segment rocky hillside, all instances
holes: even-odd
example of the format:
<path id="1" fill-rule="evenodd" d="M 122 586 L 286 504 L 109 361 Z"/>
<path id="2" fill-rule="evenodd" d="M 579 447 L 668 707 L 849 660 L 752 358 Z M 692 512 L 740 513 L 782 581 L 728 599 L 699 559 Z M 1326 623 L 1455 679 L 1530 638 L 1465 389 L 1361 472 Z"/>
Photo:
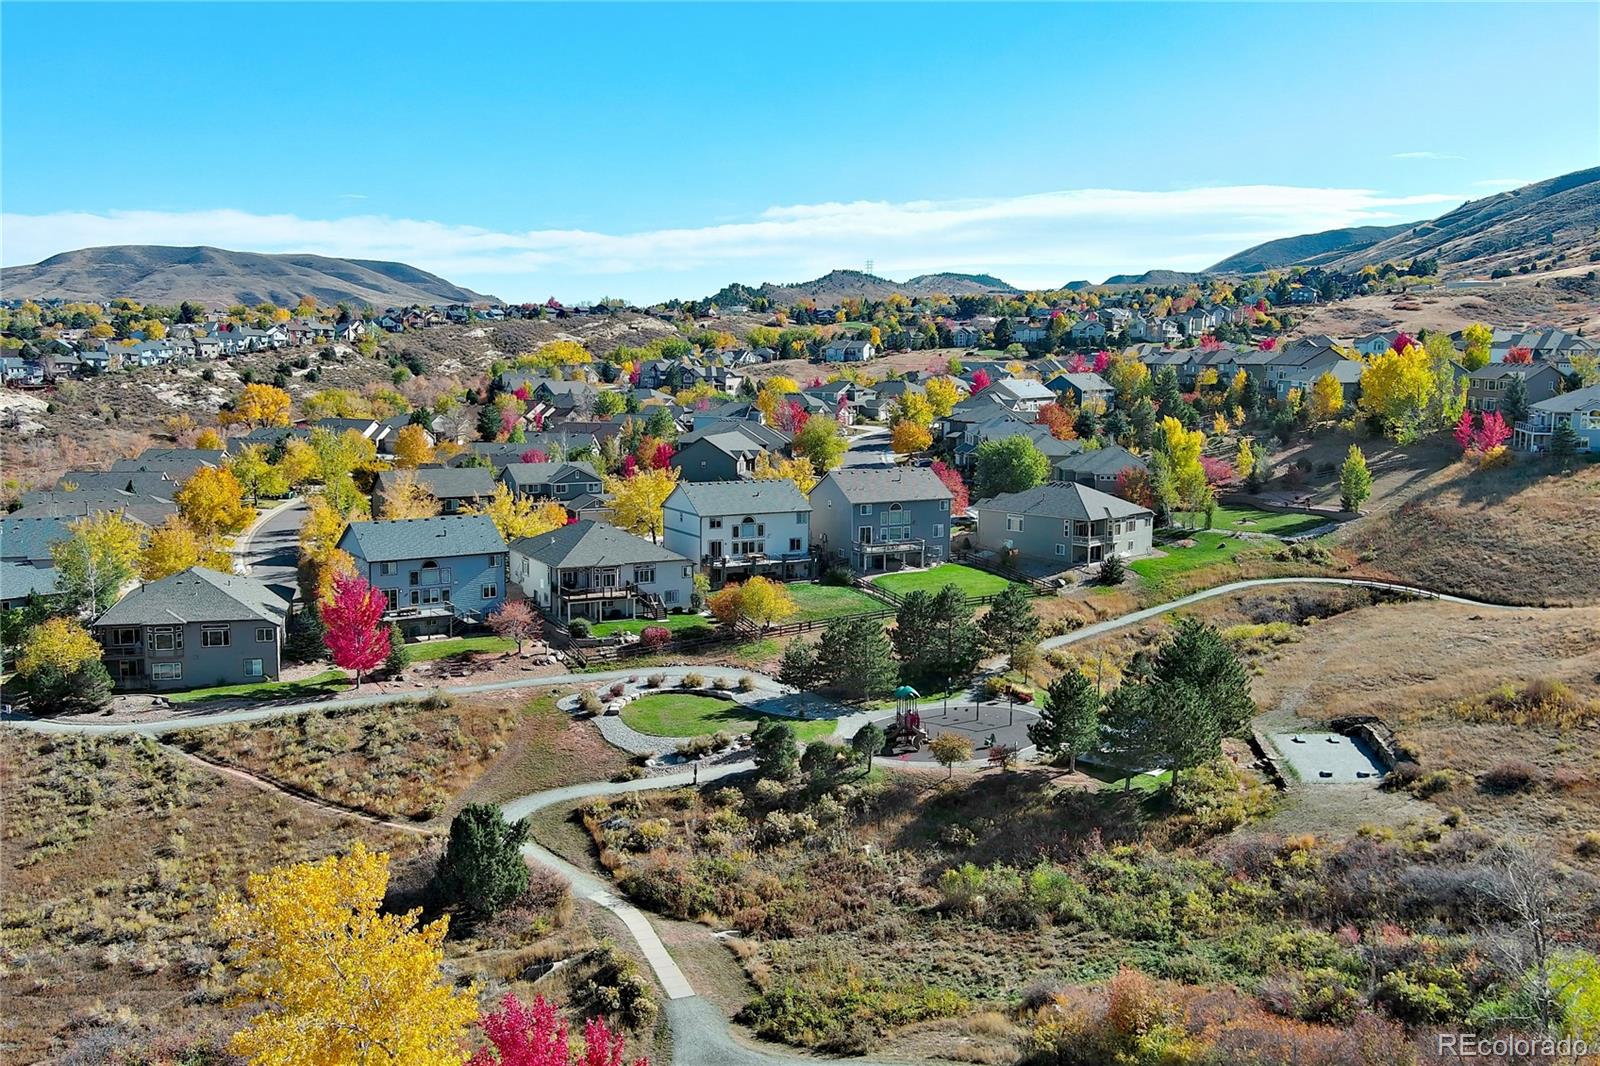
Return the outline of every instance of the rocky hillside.
<path id="1" fill-rule="evenodd" d="M 1208 273 L 1254 273 L 1296 265 L 1313 265 L 1318 261 L 1350 255 L 1405 232 L 1417 224 L 1409 223 L 1390 227 L 1373 226 L 1333 229 L 1316 233 L 1267 241 L 1223 259 L 1209 268 Z"/>
<path id="2" fill-rule="evenodd" d="M 325 306 L 342 301 L 383 307 L 399 305 L 481 301 L 490 298 L 403 263 L 333 258 L 307 254 L 269 254 L 231 251 L 208 247 L 177 247 L 130 245 L 82 249 L 59 254 L 34 265 L 4 268 L 0 284 L 8 296 L 97 301 L 125 297 L 148 303 L 174 304 L 187 299 L 221 307 L 236 304 L 254 305 L 264 301 L 291 307 L 308 294 Z"/>

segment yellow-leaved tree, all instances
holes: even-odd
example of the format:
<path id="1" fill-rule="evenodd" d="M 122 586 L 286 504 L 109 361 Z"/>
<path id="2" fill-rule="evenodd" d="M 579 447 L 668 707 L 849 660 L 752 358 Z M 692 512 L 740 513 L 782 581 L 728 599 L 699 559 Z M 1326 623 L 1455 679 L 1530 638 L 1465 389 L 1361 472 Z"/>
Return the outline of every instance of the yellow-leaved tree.
<path id="1" fill-rule="evenodd" d="M 438 515 L 441 510 L 440 501 L 417 481 L 414 473 L 408 470 L 402 472 L 390 482 L 386 481 L 380 497 L 379 517 L 386 520 L 425 518 Z"/>
<path id="2" fill-rule="evenodd" d="M 1194 511 L 1203 509 L 1211 498 L 1211 493 L 1200 458 L 1204 445 L 1204 433 L 1200 430 L 1186 430 L 1177 418 L 1168 415 L 1159 422 L 1158 446 L 1168 461 L 1173 486 L 1183 509 Z"/>
<path id="3" fill-rule="evenodd" d="M 208 427 L 199 431 L 195 439 L 194 447 L 198 449 L 217 450 L 224 448 L 223 438 L 217 429 Z"/>
<path id="4" fill-rule="evenodd" d="M 216 927 L 228 939 L 240 972 L 230 1002 L 259 1009 L 231 1041 L 232 1050 L 256 1066 L 334 1066 L 457 1066 L 467 1060 L 464 1037 L 477 1012 L 474 989 L 457 989 L 440 973 L 448 917 L 418 926 L 419 910 L 385 914 L 381 909 L 388 882 L 388 857 L 357 842 L 349 855 L 281 867 L 249 877 L 243 896 L 231 892 L 220 899 Z"/>
<path id="5" fill-rule="evenodd" d="M 932 438 L 928 428 L 910 421 L 901 421 L 894 424 L 891 434 L 891 446 L 896 453 L 907 455 L 927 449 L 931 446 Z"/>
<path id="6" fill-rule="evenodd" d="M 394 462 L 397 467 L 413 469 L 434 460 L 434 448 L 425 428 L 419 424 L 412 423 L 401 428 L 397 433 L 393 451 Z"/>
<path id="7" fill-rule="evenodd" d="M 1464 348 L 1461 361 L 1463 367 L 1470 372 L 1480 369 L 1490 363 L 1493 338 L 1493 332 L 1489 327 L 1480 323 L 1472 323 L 1461 331 Z"/>
<path id="8" fill-rule="evenodd" d="M 201 566 L 221 572 L 228 572 L 232 566 L 228 553 L 215 547 L 203 539 L 179 515 L 173 515 L 151 532 L 140 559 L 139 574 L 144 581 L 154 581 L 196 566 Z"/>
<path id="9" fill-rule="evenodd" d="M 931 404 L 925 396 L 915 393 L 908 392 L 895 402 L 895 406 L 891 416 L 891 424 L 906 422 L 925 428 L 931 425 L 934 416 Z"/>
<path id="10" fill-rule="evenodd" d="M 537 500 L 531 497 L 518 497 L 505 484 L 501 484 L 493 497 L 484 503 L 467 509 L 465 513 L 489 516 L 508 544 L 522 538 L 536 536 L 567 524 L 567 512 L 561 504 L 552 500 Z"/>
<path id="11" fill-rule="evenodd" d="M 1313 382 L 1310 398 L 1310 418 L 1313 423 L 1334 420 L 1344 409 L 1344 396 L 1342 386 L 1330 370 L 1321 375 Z"/>
<path id="12" fill-rule="evenodd" d="M 265 383 L 251 383 L 246 386 L 230 407 L 220 412 L 220 418 L 223 424 L 241 424 L 252 428 L 268 426 L 286 426 L 290 424 L 291 398 L 286 391 Z"/>
<path id="13" fill-rule="evenodd" d="M 676 468 L 668 467 L 659 469 L 640 470 L 630 477 L 605 476 L 604 481 L 605 491 L 612 496 L 613 523 L 618 527 L 640 536 L 649 535 L 653 542 L 658 540 L 663 528 L 663 505 L 677 485 L 679 472 Z"/>
<path id="14" fill-rule="evenodd" d="M 800 391 L 799 385 L 794 379 L 780 375 L 776 375 L 766 379 L 760 384 L 755 402 L 756 407 L 761 411 L 768 424 L 776 425 L 779 421 L 779 409 L 786 395 Z"/>
<path id="15" fill-rule="evenodd" d="M 250 519 L 252 511 L 243 503 L 243 488 L 232 472 L 226 468 L 200 468 L 178 489 L 175 500 L 183 517 L 196 532 L 205 537 L 212 538 L 243 529 Z"/>
<path id="16" fill-rule="evenodd" d="M 1398 440 L 1413 440 L 1420 432 L 1422 419 L 1435 395 L 1437 384 L 1429 357 L 1423 346 L 1412 344 L 1399 352 L 1392 349 L 1372 359 L 1362 374 L 1359 407 L 1367 415 L 1377 420 L 1388 434 Z"/>
<path id="17" fill-rule="evenodd" d="M 741 584 L 730 584 L 713 594 L 708 601 L 709 611 L 724 625 L 733 626 L 746 621 L 754 623 L 764 629 L 794 614 L 797 607 L 791 594 L 782 583 L 756 576 Z"/>
<path id="18" fill-rule="evenodd" d="M 774 480 L 787 479 L 792 481 L 802 494 L 808 494 L 819 479 L 814 466 L 808 459 L 801 457 L 790 459 L 764 451 L 758 454 L 753 476 L 757 480 Z"/>
<path id="19" fill-rule="evenodd" d="M 961 391 L 950 377 L 940 376 L 929 380 L 926 386 L 926 398 L 934 416 L 943 418 L 950 415 L 954 407 L 961 399 Z"/>
<path id="20" fill-rule="evenodd" d="M 53 668 L 63 674 L 71 674 L 86 664 L 100 659 L 103 649 L 83 625 L 70 619 L 58 616 L 39 623 L 29 630 L 24 640 L 15 668 L 22 677 L 30 678 L 44 668 Z"/>

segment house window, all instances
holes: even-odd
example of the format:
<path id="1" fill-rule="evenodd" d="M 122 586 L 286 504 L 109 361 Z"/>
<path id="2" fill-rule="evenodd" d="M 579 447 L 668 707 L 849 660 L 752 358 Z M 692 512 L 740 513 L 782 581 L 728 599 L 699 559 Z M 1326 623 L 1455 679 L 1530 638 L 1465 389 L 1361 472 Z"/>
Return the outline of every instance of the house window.
<path id="1" fill-rule="evenodd" d="M 1066 556 L 1066 545 L 1058 542 L 1055 546 L 1055 554 L 1058 556 Z"/>
<path id="2" fill-rule="evenodd" d="M 202 631 L 202 647 L 226 647 L 230 645 L 230 634 L 227 627 L 205 627 Z"/>
<path id="3" fill-rule="evenodd" d="M 152 664 L 152 678 L 159 681 L 176 680 L 182 680 L 182 661 L 171 661 L 169 662 L 158 662 Z"/>
<path id="4" fill-rule="evenodd" d="M 244 675 L 248 678 L 259 678 L 264 676 L 263 659 L 259 658 L 246 658 L 244 661 Z"/>
<path id="5" fill-rule="evenodd" d="M 135 628 L 119 628 L 113 630 L 112 643 L 116 646 L 131 646 L 137 644 L 139 631 Z"/>
<path id="6" fill-rule="evenodd" d="M 933 537 L 942 537 L 944 534 L 944 528 L 943 524 L 933 524 Z"/>
<path id="7" fill-rule="evenodd" d="M 491 567 L 496 567 L 501 565 L 501 557 L 497 554 L 491 554 L 488 558 L 488 565 Z"/>
<path id="8" fill-rule="evenodd" d="M 711 518 L 708 522 L 708 528 L 713 529 L 719 529 L 723 528 L 723 520 L 720 518 Z"/>
<path id="9" fill-rule="evenodd" d="M 801 550 L 801 538 L 790 538 L 789 543 L 789 552 L 797 552 Z"/>
<path id="10" fill-rule="evenodd" d="M 940 501 L 942 511 L 949 511 L 951 500 L 945 499 Z"/>
<path id="11" fill-rule="evenodd" d="M 692 577 L 692 566 L 684 566 L 682 569 L 682 576 L 687 579 Z"/>
<path id="12" fill-rule="evenodd" d="M 498 596 L 498 588 L 496 584 L 489 584 L 481 587 L 480 594 L 481 599 L 487 601 L 496 599 Z"/>
<path id="13" fill-rule="evenodd" d="M 181 647 L 181 638 L 177 632 L 170 628 L 157 628 L 151 630 L 151 646 L 153 650 L 171 652 Z"/>
<path id="14" fill-rule="evenodd" d="M 639 584 L 647 584 L 654 583 L 656 579 L 655 571 L 653 567 L 635 567 L 635 582 Z"/>
<path id="15" fill-rule="evenodd" d="M 678 594 L 676 589 L 668 589 L 663 592 L 663 602 L 667 604 L 676 604 L 678 601 Z"/>
<path id="16" fill-rule="evenodd" d="M 387 561 L 380 563 L 380 574 L 384 576 L 395 576 L 398 572 L 398 562 L 394 561 Z"/>
<path id="17" fill-rule="evenodd" d="M 1600 409 L 1595 409 L 1587 412 L 1584 416 L 1584 424 L 1583 429 L 1590 430 L 1600 429 Z"/>
<path id="18" fill-rule="evenodd" d="M 1006 527 L 1008 532 L 1018 532 L 1022 531 L 1023 525 L 1023 515 L 1008 514 L 1006 520 Z"/>
<path id="19" fill-rule="evenodd" d="M 809 512 L 801 511 L 803 512 L 796 512 L 796 523 L 799 525 L 809 525 Z"/>
<path id="20" fill-rule="evenodd" d="M 276 638 L 276 632 L 274 628 L 270 627 L 256 627 L 255 639 L 257 643 L 274 643 Z"/>
<path id="21" fill-rule="evenodd" d="M 1074 522 L 1074 536 L 1081 538 L 1087 538 L 1090 534 L 1090 523 L 1086 522 Z"/>
<path id="22" fill-rule="evenodd" d="M 860 504 L 859 507 L 858 513 L 863 516 L 871 514 L 872 508 L 872 504 Z"/>

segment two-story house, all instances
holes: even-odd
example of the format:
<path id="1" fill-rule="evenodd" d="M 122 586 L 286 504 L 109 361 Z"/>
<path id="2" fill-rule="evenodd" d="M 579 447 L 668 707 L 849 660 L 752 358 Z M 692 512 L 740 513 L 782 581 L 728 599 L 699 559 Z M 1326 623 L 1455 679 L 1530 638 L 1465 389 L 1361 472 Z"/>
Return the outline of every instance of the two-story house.
<path id="1" fill-rule="evenodd" d="M 1516 449 L 1541 452 L 1549 449 L 1552 436 L 1558 426 L 1565 424 L 1577 434 L 1579 451 L 1600 453 L 1600 385 L 1593 385 L 1549 398 L 1531 405 L 1528 419 L 1517 424 L 1514 430 L 1513 445 Z"/>
<path id="2" fill-rule="evenodd" d="M 791 480 L 729 480 L 710 482 L 680 482 L 664 503 L 664 545 L 702 567 L 714 586 L 758 575 L 786 581 L 810 576 L 811 570 L 810 503 Z"/>
<path id="3" fill-rule="evenodd" d="M 195 567 L 134 588 L 93 622 L 93 633 L 104 649 L 104 661 L 117 688 L 168 690 L 273 680 L 279 675 L 282 638 L 289 605 L 264 584 L 250 577 Z"/>
<path id="4" fill-rule="evenodd" d="M 1018 493 L 1007 493 L 975 503 L 971 509 L 977 514 L 977 543 L 981 549 L 1002 556 L 1013 553 L 1032 562 L 1068 566 L 1097 564 L 1113 553 L 1125 559 L 1147 556 L 1152 552 L 1154 515 L 1150 510 L 1077 482 L 1052 481 Z"/>
<path id="5" fill-rule="evenodd" d="M 598 496 L 602 490 L 602 478 L 590 462 L 515 462 L 506 465 L 502 477 L 504 482 L 516 496 L 570 503 L 584 496 Z"/>
<path id="6" fill-rule="evenodd" d="M 1114 389 L 1098 374 L 1091 372 L 1067 372 L 1056 375 L 1046 382 L 1046 387 L 1058 396 L 1070 396 L 1074 405 L 1081 409 L 1090 404 L 1098 404 L 1102 411 L 1109 410 L 1114 404 Z"/>
<path id="7" fill-rule="evenodd" d="M 872 360 L 877 353 L 875 346 L 868 341 L 837 338 L 828 342 L 823 348 L 823 361 L 828 362 L 863 362 Z"/>
<path id="8" fill-rule="evenodd" d="M 1524 364 L 1490 363 L 1471 373 L 1468 380 L 1467 410 L 1481 412 L 1490 412 L 1500 410 L 1507 391 L 1515 379 L 1520 378 L 1524 384 L 1527 403 L 1531 405 L 1552 398 L 1559 393 L 1564 379 L 1554 365 L 1547 363 L 1530 363 Z"/>
<path id="9" fill-rule="evenodd" d="M 929 468 L 899 467 L 841 467 L 830 472 L 810 492 L 812 541 L 820 552 L 841 558 L 858 574 L 936 565 L 949 558 L 952 493 Z"/>
<path id="10" fill-rule="evenodd" d="M 688 608 L 693 590 L 694 565 L 680 554 L 603 522 L 581 521 L 532 537 L 519 539 L 510 546 L 510 575 L 528 599 L 551 617 L 565 623 L 577 617 L 597 621 L 616 618 L 661 617 L 670 612 Z"/>
<path id="11" fill-rule="evenodd" d="M 505 598 L 506 543 L 490 518 L 482 515 L 453 515 L 427 518 L 352 523 L 337 544 L 355 560 L 358 573 L 382 592 L 387 602 L 383 620 L 396 624 L 407 638 L 452 633 L 458 625 L 479 625 Z"/>
<path id="12" fill-rule="evenodd" d="M 757 458 L 764 449 L 752 436 L 730 428 L 726 431 L 710 431 L 696 434 L 693 439 L 681 444 L 668 463 L 679 472 L 681 482 L 714 482 L 753 477 Z"/>

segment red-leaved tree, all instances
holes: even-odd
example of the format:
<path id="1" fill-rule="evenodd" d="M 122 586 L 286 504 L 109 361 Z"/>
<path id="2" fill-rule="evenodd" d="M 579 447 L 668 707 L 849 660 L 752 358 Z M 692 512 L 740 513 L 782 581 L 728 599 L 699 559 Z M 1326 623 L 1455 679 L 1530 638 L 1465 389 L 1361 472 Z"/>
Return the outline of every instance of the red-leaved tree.
<path id="1" fill-rule="evenodd" d="M 1089 371 L 1090 363 L 1083 354 L 1076 354 L 1067 362 L 1067 371 L 1071 373 L 1081 373 Z"/>
<path id="2" fill-rule="evenodd" d="M 1483 415 L 1474 440 L 1477 449 L 1485 454 L 1505 444 L 1512 434 L 1512 430 L 1499 411 L 1494 411 Z"/>
<path id="3" fill-rule="evenodd" d="M 1116 494 L 1131 503 L 1153 510 L 1156 502 L 1153 486 L 1146 470 L 1136 466 L 1128 466 L 1117 475 Z"/>
<path id="4" fill-rule="evenodd" d="M 790 401 L 779 406 L 776 412 L 776 428 L 792 435 L 796 434 L 803 428 L 810 416 L 803 406 L 797 401 Z"/>
<path id="5" fill-rule="evenodd" d="M 624 456 L 621 465 L 621 475 L 625 478 L 631 478 L 638 472 L 639 466 L 638 462 L 634 455 L 629 454 Z"/>
<path id="6" fill-rule="evenodd" d="M 935 475 L 952 493 L 951 514 L 960 514 L 966 511 L 970 502 L 969 491 L 959 471 L 955 468 L 939 460 L 935 460 L 930 468 Z"/>
<path id="7" fill-rule="evenodd" d="M 1453 438 L 1465 453 L 1472 449 L 1475 431 L 1474 421 L 1476 416 L 1471 412 L 1464 409 L 1453 431 Z"/>
<path id="8" fill-rule="evenodd" d="M 520 460 L 525 463 L 542 463 L 548 461 L 548 457 L 545 452 L 537 448 L 530 448 L 521 453 Z"/>
<path id="9" fill-rule="evenodd" d="M 525 404 L 529 402 L 531 394 L 529 386 L 525 383 L 513 390 L 513 395 Z"/>
<path id="10" fill-rule="evenodd" d="M 575 1054 L 568 1046 L 568 1027 L 555 1006 L 538 996 L 526 1006 L 514 994 L 507 994 L 499 1009 L 481 1016 L 480 1025 L 490 1044 L 475 1053 L 467 1066 L 622 1066 L 625 1043 L 623 1034 L 613 1032 L 601 1018 L 590 1019 L 585 1025 L 582 1051 Z M 648 1066 L 647 1059 L 639 1058 L 633 1066 Z"/>
<path id="11" fill-rule="evenodd" d="M 1110 365 L 1111 353 L 1105 350 L 1095 353 L 1092 365 L 1093 372 L 1098 373 L 1104 373 Z"/>
<path id="12" fill-rule="evenodd" d="M 384 595 L 363 578 L 354 574 L 339 574 L 334 580 L 331 596 L 321 607 L 321 617 L 325 630 L 324 641 L 336 666 L 355 672 L 355 687 L 359 688 L 364 674 L 384 664 L 390 649 L 389 627 L 381 625 L 385 604 Z"/>
<path id="13" fill-rule="evenodd" d="M 1277 337 L 1268 337 L 1258 341 L 1258 350 L 1265 351 L 1272 351 L 1276 349 L 1277 345 Z"/>
<path id="14" fill-rule="evenodd" d="M 1204 352 L 1214 352 L 1222 347 L 1221 343 L 1213 334 L 1204 334 L 1199 341 L 1199 349 Z"/>
<path id="15" fill-rule="evenodd" d="M 507 407 L 501 410 L 501 434 L 508 437 L 513 433 L 520 423 L 521 417 L 520 413 L 513 407 Z"/>
<path id="16" fill-rule="evenodd" d="M 1219 485 L 1230 481 L 1234 478 L 1235 472 L 1232 464 L 1222 459 L 1209 456 L 1200 456 L 1200 463 L 1208 484 L 1213 485 Z"/>
<path id="17" fill-rule="evenodd" d="M 992 380 L 986 370 L 980 368 L 974 374 L 972 380 L 972 386 L 971 390 L 974 395 L 986 388 L 991 384 Z"/>
<path id="18" fill-rule="evenodd" d="M 666 646 L 672 639 L 671 631 L 663 626 L 646 626 L 640 634 L 640 642 L 646 649 L 658 650 Z"/>
<path id="19" fill-rule="evenodd" d="M 675 453 L 675 447 L 671 442 L 663 441 L 657 441 L 647 456 L 648 466 L 653 469 L 663 469 L 667 467 Z"/>
<path id="20" fill-rule="evenodd" d="M 1413 337 L 1403 331 L 1399 331 L 1391 345 L 1391 349 L 1398 353 L 1404 353 L 1408 348 L 1413 346 L 1417 343 Z"/>
<path id="21" fill-rule="evenodd" d="M 488 617 L 487 622 L 490 629 L 499 636 L 516 642 L 518 656 L 522 653 L 525 641 L 536 638 L 541 633 L 541 623 L 527 600 L 507 600 Z"/>
<path id="22" fill-rule="evenodd" d="M 1505 363 L 1512 365 L 1526 365 L 1532 363 L 1532 349 L 1527 347 L 1520 346 L 1509 349 L 1505 358 Z"/>

